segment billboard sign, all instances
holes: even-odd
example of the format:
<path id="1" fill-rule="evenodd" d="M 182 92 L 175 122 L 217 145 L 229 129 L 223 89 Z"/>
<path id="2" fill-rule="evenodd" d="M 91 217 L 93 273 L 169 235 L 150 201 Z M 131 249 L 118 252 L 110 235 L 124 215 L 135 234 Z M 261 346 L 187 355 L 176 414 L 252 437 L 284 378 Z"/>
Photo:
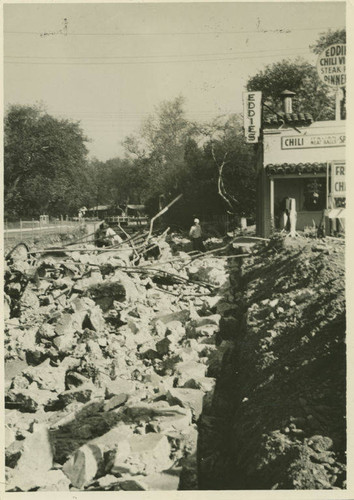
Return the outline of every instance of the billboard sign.
<path id="1" fill-rule="evenodd" d="M 346 44 L 333 44 L 322 51 L 319 56 L 317 62 L 317 72 L 322 82 L 329 86 L 338 88 L 345 87 L 346 83 Z"/>

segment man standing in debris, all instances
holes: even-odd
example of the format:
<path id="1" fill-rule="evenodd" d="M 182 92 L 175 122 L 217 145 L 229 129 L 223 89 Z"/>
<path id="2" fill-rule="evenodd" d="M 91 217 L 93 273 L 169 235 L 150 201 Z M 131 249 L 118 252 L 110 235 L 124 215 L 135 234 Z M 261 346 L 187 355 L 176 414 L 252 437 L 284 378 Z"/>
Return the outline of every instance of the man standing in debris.
<path id="1" fill-rule="evenodd" d="M 194 220 L 194 224 L 191 228 L 189 234 L 190 237 L 192 241 L 194 251 L 198 251 L 205 252 L 205 249 L 202 238 L 202 230 L 201 228 L 199 219 L 195 218 Z"/>

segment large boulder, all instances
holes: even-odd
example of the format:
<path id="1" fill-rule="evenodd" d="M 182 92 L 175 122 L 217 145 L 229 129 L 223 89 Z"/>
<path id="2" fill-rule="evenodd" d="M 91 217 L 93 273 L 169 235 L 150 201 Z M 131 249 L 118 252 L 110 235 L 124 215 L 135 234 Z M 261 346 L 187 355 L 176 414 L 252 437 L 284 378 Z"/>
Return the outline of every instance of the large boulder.
<path id="1" fill-rule="evenodd" d="M 48 428 L 43 424 L 34 425 L 33 432 L 25 440 L 21 442 L 21 448 L 18 450 L 20 455 L 17 461 L 14 473 L 7 488 L 9 489 L 17 487 L 24 491 L 35 487 L 43 483 L 48 472 L 53 467 L 53 449 Z"/>
<path id="2" fill-rule="evenodd" d="M 192 412 L 196 421 L 202 412 L 203 408 L 203 404 L 204 392 L 198 389 L 184 388 L 173 388 L 168 391 L 167 395 L 167 399 L 170 404 L 176 404 L 181 406 L 185 408 L 189 408 Z"/>
<path id="3" fill-rule="evenodd" d="M 98 474 L 100 469 L 102 469 L 104 463 L 102 450 L 99 446 L 92 444 L 88 444 L 81 447 L 70 457 L 63 467 L 63 473 L 67 476 L 74 487 L 81 489 L 90 483 L 94 477 Z"/>
<path id="4" fill-rule="evenodd" d="M 137 474 L 142 474 L 146 475 L 162 471 L 171 467 L 172 463 L 170 456 L 171 450 L 170 445 L 166 436 L 161 434 L 154 433 L 150 433 L 145 435 L 133 435 L 127 442 L 126 447 L 122 452 L 118 449 L 110 470 L 111 474 L 116 474 L 121 475 L 122 473 Z"/>

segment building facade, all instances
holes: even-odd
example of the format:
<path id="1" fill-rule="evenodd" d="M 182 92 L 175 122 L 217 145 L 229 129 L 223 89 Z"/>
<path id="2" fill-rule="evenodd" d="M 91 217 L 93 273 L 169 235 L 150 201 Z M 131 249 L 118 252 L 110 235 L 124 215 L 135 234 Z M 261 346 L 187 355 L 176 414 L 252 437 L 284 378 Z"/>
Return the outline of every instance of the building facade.
<path id="1" fill-rule="evenodd" d="M 274 229 L 282 229 L 284 211 L 287 205 L 287 201 L 290 197 L 295 200 L 297 216 L 296 230 L 300 230 L 320 224 L 325 209 L 344 206 L 345 200 L 345 121 L 334 121 L 314 122 L 309 114 L 284 113 L 267 120 L 263 123 L 263 143 L 259 146 L 257 165 L 258 178 L 257 183 L 257 207 L 256 220 L 257 234 L 264 237 L 268 237 Z"/>

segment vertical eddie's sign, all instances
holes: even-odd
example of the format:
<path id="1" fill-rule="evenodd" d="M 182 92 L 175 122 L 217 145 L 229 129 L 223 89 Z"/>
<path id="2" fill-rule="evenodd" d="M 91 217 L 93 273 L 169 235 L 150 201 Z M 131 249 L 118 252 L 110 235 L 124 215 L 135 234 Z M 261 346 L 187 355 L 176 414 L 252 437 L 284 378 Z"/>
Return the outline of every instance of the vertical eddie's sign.
<path id="1" fill-rule="evenodd" d="M 245 138 L 247 143 L 258 143 L 260 133 L 261 123 L 261 100 L 262 92 L 243 92 L 243 106 L 244 122 Z"/>

